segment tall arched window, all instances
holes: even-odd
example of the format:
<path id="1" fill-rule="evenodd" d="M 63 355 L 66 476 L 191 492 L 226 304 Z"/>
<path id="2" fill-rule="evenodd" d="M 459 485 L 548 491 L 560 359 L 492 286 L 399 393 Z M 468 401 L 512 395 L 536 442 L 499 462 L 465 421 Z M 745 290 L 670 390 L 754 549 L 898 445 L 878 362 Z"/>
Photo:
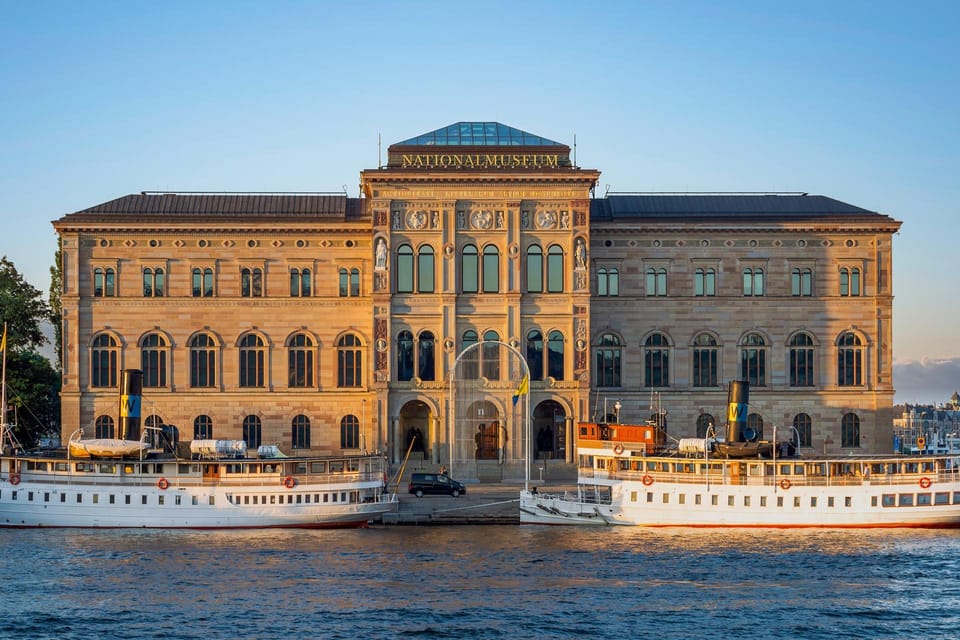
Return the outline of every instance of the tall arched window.
<path id="1" fill-rule="evenodd" d="M 338 387 L 362 387 L 362 344 L 359 338 L 351 333 L 341 337 L 337 343 L 338 365 Z"/>
<path id="2" fill-rule="evenodd" d="M 345 268 L 340 268 L 338 272 L 339 278 L 339 297 L 349 297 L 349 271 Z"/>
<path id="3" fill-rule="evenodd" d="M 421 293 L 433 293 L 435 290 L 435 256 L 433 248 L 427 245 L 420 247 L 417 259 L 417 290 Z"/>
<path id="4" fill-rule="evenodd" d="M 311 446 L 310 422 L 308 417 L 302 414 L 294 417 L 292 421 L 292 442 L 291 444 L 293 449 L 309 449 Z"/>
<path id="5" fill-rule="evenodd" d="M 241 271 L 241 293 L 242 297 L 263 297 L 263 273 L 261 268 L 243 268 Z"/>
<path id="6" fill-rule="evenodd" d="M 614 297 L 619 295 L 619 272 L 617 268 L 613 267 L 600 267 L 597 271 L 597 295 Z"/>
<path id="7" fill-rule="evenodd" d="M 650 266 L 646 271 L 646 296 L 667 296 L 667 273 L 666 268 L 660 267 L 656 268 Z"/>
<path id="8" fill-rule="evenodd" d="M 565 380 L 564 359 L 564 335 L 559 331 L 551 331 L 548 336 L 547 365 L 547 375 L 557 380 Z"/>
<path id="9" fill-rule="evenodd" d="M 461 257 L 461 288 L 463 293 L 479 293 L 479 261 L 477 248 L 473 244 L 464 246 Z"/>
<path id="10" fill-rule="evenodd" d="M 482 275 L 483 281 L 482 285 L 484 293 L 495 293 L 499 292 L 499 251 L 495 245 L 487 245 L 483 251 L 483 271 Z"/>
<path id="11" fill-rule="evenodd" d="M 397 365 L 396 379 L 399 381 L 408 381 L 412 379 L 414 374 L 414 340 L 412 332 L 408 330 L 402 330 L 397 337 Z"/>
<path id="12" fill-rule="evenodd" d="M 262 426 L 261 419 L 255 415 L 248 415 L 244 417 L 242 425 L 242 436 L 248 447 L 255 449 L 260 447 L 262 443 Z"/>
<path id="13" fill-rule="evenodd" d="M 544 346 L 542 333 L 538 329 L 533 329 L 527 333 L 526 358 L 529 369 L 530 380 L 544 380 L 544 365 L 543 361 L 544 353 Z"/>
<path id="14" fill-rule="evenodd" d="M 764 270 L 761 268 L 745 268 L 743 271 L 743 296 L 764 296 Z"/>
<path id="15" fill-rule="evenodd" d="M 294 268 L 290 270 L 290 293 L 291 297 L 309 297 L 311 294 L 311 270 L 307 268 L 301 269 Z"/>
<path id="16" fill-rule="evenodd" d="M 706 333 L 700 333 L 694 338 L 692 351 L 693 357 L 693 387 L 715 387 L 719 385 L 718 364 L 718 342 L 713 335 Z"/>
<path id="17" fill-rule="evenodd" d="M 119 348 L 117 340 L 109 334 L 100 334 L 93 339 L 91 351 L 91 387 L 115 387 L 117 383 Z"/>
<path id="18" fill-rule="evenodd" d="M 213 270 L 210 268 L 194 268 L 192 271 L 192 297 L 212 297 L 214 292 L 213 281 Z"/>
<path id="19" fill-rule="evenodd" d="M 500 338 L 497 332 L 493 331 L 487 331 L 483 337 L 484 343 L 489 343 L 481 347 L 482 355 L 481 354 L 483 376 L 489 380 L 500 380 L 500 348 L 498 343 Z"/>
<path id="20" fill-rule="evenodd" d="M 534 293 L 539 293 L 543 291 L 543 252 L 539 245 L 533 244 L 527 248 L 526 263 L 527 287 L 527 292 Z"/>
<path id="21" fill-rule="evenodd" d="M 837 368 L 838 386 L 859 386 L 863 384 L 862 375 L 862 363 L 863 357 L 861 340 L 857 335 L 851 332 L 847 332 L 839 336 L 837 343 L 838 353 Z"/>
<path id="22" fill-rule="evenodd" d="M 216 383 L 216 370 L 217 346 L 212 337 L 206 334 L 197 334 L 191 338 L 189 343 L 190 355 L 190 387 L 214 387 Z"/>
<path id="23" fill-rule="evenodd" d="M 143 268 L 143 297 L 164 297 L 165 279 L 164 270 L 161 268 Z"/>
<path id="24" fill-rule="evenodd" d="M 763 420 L 760 414 L 756 413 L 750 413 L 747 417 L 747 424 L 746 426 L 748 438 L 747 439 L 751 441 L 758 441 L 763 439 L 763 426 L 764 428 Z M 749 433 L 753 433 L 753 437 L 749 437 Z"/>
<path id="25" fill-rule="evenodd" d="M 748 381 L 751 386 L 765 386 L 766 343 L 764 337 L 757 333 L 750 333 L 745 336 L 741 346 L 741 379 Z"/>
<path id="26" fill-rule="evenodd" d="M 417 366 L 418 376 L 421 380 L 428 381 L 434 381 L 436 377 L 435 370 L 435 341 L 434 334 L 429 331 L 423 331 L 418 335 L 417 354 Z"/>
<path id="27" fill-rule="evenodd" d="M 289 387 L 302 388 L 313 387 L 315 383 L 314 372 L 314 361 L 315 345 L 312 337 L 303 333 L 298 333 L 290 338 L 288 345 L 288 383 Z"/>
<path id="28" fill-rule="evenodd" d="M 596 361 L 595 373 L 597 387 L 621 387 L 621 341 L 615 334 L 602 334 L 595 349 Z"/>
<path id="29" fill-rule="evenodd" d="M 152 333 L 145 336 L 141 342 L 141 369 L 143 373 L 142 380 L 143 387 L 154 388 L 167 387 L 167 357 L 168 347 L 165 338 L 157 333 Z"/>
<path id="30" fill-rule="evenodd" d="M 352 268 L 350 271 L 350 297 L 360 297 L 360 272 L 358 268 Z"/>
<path id="31" fill-rule="evenodd" d="M 462 370 L 464 379 L 476 379 L 480 377 L 479 360 L 479 350 L 472 350 L 462 361 Z M 461 352 L 465 351 L 470 347 L 478 342 L 478 335 L 476 331 L 472 330 L 468 330 L 463 333 L 461 341 Z"/>
<path id="32" fill-rule="evenodd" d="M 95 421 L 95 438 L 100 439 L 111 439 L 115 438 L 115 427 L 113 417 L 105 415 L 99 415 Z"/>
<path id="33" fill-rule="evenodd" d="M 655 332 L 646 339 L 644 353 L 644 387 L 669 387 L 669 343 L 665 335 Z"/>
<path id="34" fill-rule="evenodd" d="M 809 387 L 814 386 L 814 344 L 811 336 L 802 332 L 792 336 L 789 342 L 789 383 L 791 387 Z"/>
<path id="35" fill-rule="evenodd" d="M 847 413 L 842 417 L 841 426 L 841 447 L 860 447 L 860 421 L 858 416 L 853 413 Z"/>
<path id="36" fill-rule="evenodd" d="M 112 297 L 116 295 L 115 280 L 115 270 L 112 268 L 104 268 L 98 267 L 94 269 L 94 297 Z"/>
<path id="37" fill-rule="evenodd" d="M 213 420 L 207 415 L 198 415 L 194 421 L 194 430 L 193 439 L 196 440 L 213 439 Z"/>
<path id="38" fill-rule="evenodd" d="M 812 421 L 810 416 L 804 413 L 800 413 L 793 417 L 793 426 L 798 435 L 799 441 L 799 446 L 804 447 L 812 447 Z"/>
<path id="39" fill-rule="evenodd" d="M 859 268 L 855 267 L 851 268 L 844 267 L 840 269 L 840 296 L 861 296 L 861 273 Z"/>
<path id="40" fill-rule="evenodd" d="M 716 436 L 716 425 L 714 417 L 710 414 L 705 413 L 698 416 L 696 424 L 696 437 L 701 438 L 712 437 Z M 714 431 L 710 431 L 712 427 Z"/>
<path id="41" fill-rule="evenodd" d="M 414 253 L 412 247 L 408 244 L 401 244 L 396 251 L 396 293 L 412 293 L 414 290 Z"/>
<path id="42" fill-rule="evenodd" d="M 360 448 L 360 424 L 358 418 L 354 415 L 345 415 L 340 422 L 340 445 L 341 449 L 356 449 Z"/>
<path id="43" fill-rule="evenodd" d="M 265 344 L 261 337 L 255 334 L 247 334 L 240 339 L 239 346 L 239 387 L 264 387 Z"/>
<path id="44" fill-rule="evenodd" d="M 713 268 L 701 268 L 696 269 L 695 273 L 694 288 L 694 292 L 695 296 L 705 296 L 710 297 L 716 295 L 716 270 Z"/>
<path id="45" fill-rule="evenodd" d="M 547 291 L 551 293 L 563 292 L 564 271 L 563 248 L 557 245 L 553 245 L 548 249 L 547 262 Z"/>
<path id="46" fill-rule="evenodd" d="M 812 270 L 809 268 L 793 268 L 791 274 L 791 290 L 793 296 L 812 296 Z"/>

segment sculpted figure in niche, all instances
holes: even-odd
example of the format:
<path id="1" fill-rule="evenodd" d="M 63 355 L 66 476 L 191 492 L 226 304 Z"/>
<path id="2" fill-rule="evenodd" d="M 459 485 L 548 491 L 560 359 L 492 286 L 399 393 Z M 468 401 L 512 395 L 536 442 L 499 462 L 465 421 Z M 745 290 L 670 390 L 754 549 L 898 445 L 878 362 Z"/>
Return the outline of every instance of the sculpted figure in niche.
<path id="1" fill-rule="evenodd" d="M 375 270 L 386 270 L 387 252 L 387 248 L 385 240 L 382 238 L 378 238 L 375 254 Z"/>
<path id="2" fill-rule="evenodd" d="M 576 268 L 578 269 L 585 269 L 587 261 L 585 242 L 583 238 L 577 238 L 575 250 Z"/>

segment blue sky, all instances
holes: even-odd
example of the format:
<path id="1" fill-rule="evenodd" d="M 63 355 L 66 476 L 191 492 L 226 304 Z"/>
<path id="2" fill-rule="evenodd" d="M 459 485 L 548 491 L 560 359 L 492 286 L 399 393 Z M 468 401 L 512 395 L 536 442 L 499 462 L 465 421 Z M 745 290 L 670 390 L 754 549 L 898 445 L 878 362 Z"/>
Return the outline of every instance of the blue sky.
<path id="1" fill-rule="evenodd" d="M 378 164 L 378 135 L 386 145 L 461 120 L 494 120 L 572 145 L 576 135 L 578 164 L 603 171 L 599 189 L 617 191 L 803 191 L 830 196 L 904 221 L 894 244 L 895 337 L 898 401 L 938 401 L 960 388 L 960 343 L 954 330 L 960 307 L 954 287 L 960 200 L 960 2 L 473 2 L 19 2 L 0 0 L 0 249 L 33 284 L 46 292 L 56 243 L 51 219 L 139 190 L 346 191 L 356 197 L 360 171 Z"/>

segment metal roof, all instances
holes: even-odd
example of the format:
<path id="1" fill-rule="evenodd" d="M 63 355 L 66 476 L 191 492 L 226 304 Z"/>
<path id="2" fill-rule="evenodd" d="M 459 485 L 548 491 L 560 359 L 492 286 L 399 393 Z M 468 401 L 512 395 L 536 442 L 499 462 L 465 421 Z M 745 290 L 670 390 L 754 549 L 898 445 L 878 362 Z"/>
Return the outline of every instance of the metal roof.
<path id="1" fill-rule="evenodd" d="M 348 197 L 344 194 L 312 193 L 166 193 L 142 192 L 128 195 L 69 214 L 64 218 L 71 219 L 105 215 L 142 216 L 162 215 L 172 217 L 197 217 L 268 216 L 272 215 L 326 217 L 340 218 L 357 213 L 360 207 L 360 199 Z"/>
<path id="2" fill-rule="evenodd" d="M 566 145 L 496 122 L 460 122 L 396 143 L 392 146 L 552 146 L 566 147 Z"/>

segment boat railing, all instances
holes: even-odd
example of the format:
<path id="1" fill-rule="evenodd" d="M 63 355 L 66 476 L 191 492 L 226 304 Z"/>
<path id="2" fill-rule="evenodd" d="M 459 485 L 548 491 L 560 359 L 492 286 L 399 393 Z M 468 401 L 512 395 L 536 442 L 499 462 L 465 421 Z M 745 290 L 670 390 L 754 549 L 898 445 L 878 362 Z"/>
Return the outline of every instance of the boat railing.
<path id="1" fill-rule="evenodd" d="M 936 471 L 889 474 L 819 475 L 786 474 L 766 475 L 735 475 L 712 472 L 708 474 L 701 472 L 684 473 L 636 470 L 608 470 L 580 469 L 580 476 L 586 478 L 607 478 L 613 480 L 626 480 L 641 482 L 649 487 L 659 482 L 670 484 L 696 484 L 757 486 L 766 485 L 810 486 L 917 485 L 925 484 L 924 479 L 929 480 L 931 484 L 937 482 L 956 482 L 960 477 L 955 469 L 943 469 Z"/>
<path id="2" fill-rule="evenodd" d="M 157 485 L 162 482 L 169 488 L 210 485 L 237 487 L 284 487 L 287 476 L 276 472 L 267 474 L 222 473 L 217 476 L 208 476 L 204 477 L 199 474 L 179 474 L 175 471 L 168 473 L 131 473 L 121 472 L 107 473 L 95 471 L 86 472 L 33 470 L 23 472 L 21 479 L 51 485 L 148 487 Z M 293 474 L 289 476 L 294 480 L 294 486 L 303 485 L 311 486 L 340 484 L 354 482 L 375 482 L 383 479 L 383 472 L 377 471 L 320 473 L 318 474 Z"/>

